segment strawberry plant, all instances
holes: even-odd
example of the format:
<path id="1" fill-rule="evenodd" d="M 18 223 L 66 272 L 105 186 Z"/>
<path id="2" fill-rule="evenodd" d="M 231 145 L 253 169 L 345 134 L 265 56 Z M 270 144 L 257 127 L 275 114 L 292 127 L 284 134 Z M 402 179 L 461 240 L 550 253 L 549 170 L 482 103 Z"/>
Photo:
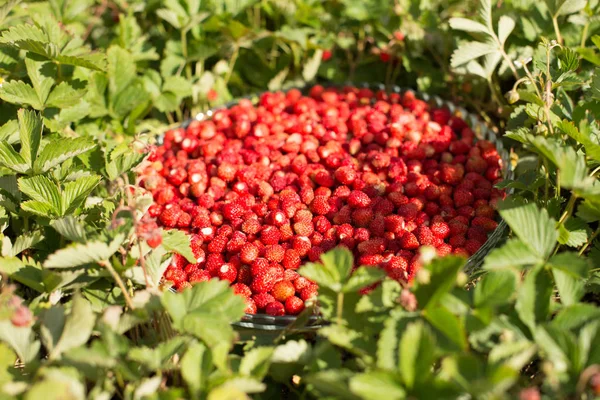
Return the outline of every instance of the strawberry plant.
<path id="1" fill-rule="evenodd" d="M 593 399 L 600 395 L 599 323 L 600 199 L 598 194 L 600 94 L 600 6 L 597 0 L 471 2 L 413 1 L 183 1 L 7 0 L 0 7 L 0 398 L 146 399 L 447 398 Z M 500 176 L 495 148 L 484 141 L 470 142 L 471 133 L 446 111 L 429 109 L 417 99 L 390 96 L 391 84 L 441 96 L 483 118 L 510 152 L 512 175 Z M 485 256 L 481 270 L 465 269 L 465 256 L 473 254 L 494 228 L 497 214 L 511 229 L 506 239 Z M 272 314 L 290 326 L 272 325 L 264 334 L 244 330 L 245 313 Z M 322 89 L 362 82 L 381 83 L 381 91 Z M 239 170 L 261 162 L 270 175 L 254 181 Z M 437 127 L 450 134 L 448 148 L 436 151 Z M 239 104 L 209 115 L 206 111 L 235 99 Z M 292 176 L 307 184 L 286 195 Z M 254 105 L 240 96 L 267 91 Z M 289 88 L 314 88 L 304 95 Z M 170 281 L 181 291 L 169 291 Z"/>

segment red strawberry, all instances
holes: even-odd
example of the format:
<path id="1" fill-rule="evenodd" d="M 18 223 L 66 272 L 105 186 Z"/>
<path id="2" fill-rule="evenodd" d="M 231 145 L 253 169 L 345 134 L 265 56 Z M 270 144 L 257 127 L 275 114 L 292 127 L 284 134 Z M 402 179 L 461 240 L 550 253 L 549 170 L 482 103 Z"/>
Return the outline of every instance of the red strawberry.
<path id="1" fill-rule="evenodd" d="M 250 298 L 251 299 L 245 299 L 246 303 L 245 313 L 250 314 L 256 314 L 257 312 L 257 306 L 254 300 Z"/>
<path id="2" fill-rule="evenodd" d="M 284 305 L 280 302 L 279 301 L 275 301 L 270 303 L 266 306 L 265 312 L 269 315 L 276 316 L 281 316 L 285 315 L 285 309 Z"/>
<path id="3" fill-rule="evenodd" d="M 280 231 L 277 227 L 273 226 L 266 226 L 262 228 L 261 233 L 261 242 L 265 245 L 273 245 L 278 243 L 281 237 L 281 235 Z"/>
<path id="4" fill-rule="evenodd" d="M 183 212 L 179 206 L 175 204 L 167 204 L 158 218 L 160 222 L 161 222 L 163 226 L 172 228 L 176 226 L 179 219 Z"/>
<path id="5" fill-rule="evenodd" d="M 284 258 L 285 250 L 281 245 L 277 244 L 276 245 L 266 246 L 265 251 L 265 258 L 270 261 L 278 263 L 282 262 Z"/>
<path id="6" fill-rule="evenodd" d="M 351 207 L 356 208 L 365 208 L 371 206 L 371 200 L 367 194 L 359 190 L 353 190 L 348 197 L 348 203 Z"/>
<path id="7" fill-rule="evenodd" d="M 223 253 L 226 247 L 228 242 L 228 238 L 225 236 L 220 235 L 218 236 L 217 236 L 209 243 L 207 248 L 209 252 L 214 253 Z"/>
<path id="8" fill-rule="evenodd" d="M 266 308 L 268 304 L 275 301 L 275 299 L 271 294 L 267 293 L 261 293 L 257 294 L 252 295 L 252 301 L 253 299 L 255 303 L 257 308 L 261 310 Z"/>
<path id="9" fill-rule="evenodd" d="M 294 296 L 291 296 L 286 299 L 285 304 L 285 310 L 288 314 L 293 315 L 297 315 L 301 313 L 304 309 L 305 308 L 304 301 L 298 297 Z"/>
<path id="10" fill-rule="evenodd" d="M 385 249 L 385 239 L 381 238 L 375 238 L 359 243 L 358 246 L 358 251 L 366 255 L 372 255 L 381 254 Z"/>
<path id="11" fill-rule="evenodd" d="M 293 249 L 287 249 L 285 252 L 284 256 L 283 263 L 284 268 L 289 269 L 298 269 L 300 266 L 301 260 L 297 250 Z"/>
<path id="12" fill-rule="evenodd" d="M 439 238 L 444 239 L 450 234 L 450 228 L 448 224 L 444 222 L 438 221 L 440 222 L 433 222 L 430 227 L 433 234 L 434 235 Z"/>
<path id="13" fill-rule="evenodd" d="M 418 241 L 416 236 L 412 233 L 411 232 L 405 231 L 400 238 L 400 246 L 404 249 L 408 250 L 412 250 L 416 249 L 420 246 L 419 241 Z"/>
<path id="14" fill-rule="evenodd" d="M 294 295 L 295 291 L 294 285 L 289 281 L 283 280 L 276 283 L 272 289 L 271 293 L 276 300 L 283 302 L 288 298 Z"/>
<path id="15" fill-rule="evenodd" d="M 250 264 L 258 257 L 259 253 L 257 246 L 252 243 L 246 243 L 241 247 L 240 252 L 240 257 L 241 261 L 247 264 Z"/>
<path id="16" fill-rule="evenodd" d="M 205 270 L 196 270 L 196 271 L 191 274 L 190 274 L 188 278 L 190 283 L 195 283 L 208 281 L 212 278 L 210 274 Z"/>
<path id="17" fill-rule="evenodd" d="M 316 284 L 312 284 L 308 286 L 303 288 L 300 292 L 300 296 L 299 297 L 304 301 L 306 301 L 312 298 L 317 296 L 318 292 L 318 287 Z"/>
<path id="18" fill-rule="evenodd" d="M 218 272 L 218 277 L 222 280 L 226 280 L 232 283 L 236 280 L 238 273 L 237 269 L 230 263 L 224 263 L 220 268 Z"/>
<path id="19" fill-rule="evenodd" d="M 236 283 L 231 286 L 232 290 L 233 289 L 234 293 L 241 296 L 245 299 L 247 300 L 251 298 L 252 294 L 252 292 L 248 286 L 242 283 Z"/>
<path id="20" fill-rule="evenodd" d="M 330 207 L 329 202 L 327 197 L 323 196 L 315 196 L 313 200 L 310 205 L 310 210 L 315 214 L 319 215 L 323 215 L 327 214 L 330 210 Z"/>

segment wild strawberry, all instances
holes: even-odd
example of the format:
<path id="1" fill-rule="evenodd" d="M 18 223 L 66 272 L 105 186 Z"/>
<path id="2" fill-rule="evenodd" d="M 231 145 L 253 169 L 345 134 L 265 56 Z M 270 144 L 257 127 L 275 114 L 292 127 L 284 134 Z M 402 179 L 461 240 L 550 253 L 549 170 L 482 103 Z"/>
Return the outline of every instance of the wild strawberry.
<path id="1" fill-rule="evenodd" d="M 318 292 L 318 287 L 316 284 L 312 284 L 300 290 L 299 297 L 304 301 L 306 301 L 317 296 Z"/>
<path id="2" fill-rule="evenodd" d="M 208 281 L 212 278 L 210 274 L 205 270 L 204 270 L 199 269 L 189 275 L 188 279 L 190 283 L 196 283 Z"/>
<path id="3" fill-rule="evenodd" d="M 350 193 L 347 200 L 350 206 L 354 208 L 365 208 L 370 206 L 371 200 L 367 194 L 359 190 L 355 190 Z"/>
<path id="4" fill-rule="evenodd" d="M 252 299 L 254 301 L 256 305 L 257 309 L 262 310 L 266 308 L 268 304 L 275 301 L 275 299 L 271 294 L 267 293 L 260 293 L 252 295 Z"/>
<path id="5" fill-rule="evenodd" d="M 248 286 L 242 283 L 236 283 L 231 286 L 232 290 L 233 289 L 234 293 L 242 297 L 247 300 L 251 298 L 252 294 L 252 292 Z"/>
<path id="6" fill-rule="evenodd" d="M 324 252 L 323 248 L 319 247 L 318 245 L 314 245 L 309 251 L 307 256 L 308 256 L 309 261 L 314 262 L 319 261 L 319 260 L 321 256 Z"/>
<path id="7" fill-rule="evenodd" d="M 245 311 L 243 311 L 247 314 L 256 314 L 258 310 L 255 302 L 253 299 L 249 298 L 250 299 L 245 299 L 246 305 Z"/>
<path id="8" fill-rule="evenodd" d="M 277 316 L 281 316 L 285 315 L 285 309 L 284 305 L 280 302 L 279 301 L 275 301 L 270 303 L 266 306 L 265 311 L 268 315 Z"/>
<path id="9" fill-rule="evenodd" d="M 277 277 L 272 269 L 267 269 L 267 270 L 258 274 L 254 274 L 253 280 L 250 287 L 251 287 L 252 292 L 257 293 L 262 293 L 271 291 L 276 282 Z"/>
<path id="10" fill-rule="evenodd" d="M 156 248 L 162 244 L 162 237 L 160 233 L 158 231 L 157 233 L 148 238 L 146 241 L 149 247 L 154 248 Z"/>
<path id="11" fill-rule="evenodd" d="M 250 264 L 258 257 L 259 253 L 259 251 L 257 247 L 252 243 L 246 243 L 241 247 L 240 251 L 240 255 L 241 261 L 245 263 Z"/>
<path id="12" fill-rule="evenodd" d="M 256 219 L 249 219 L 245 221 L 244 221 L 242 225 L 242 231 L 248 235 L 254 235 L 260 232 L 261 228 L 261 226 L 260 222 Z"/>
<path id="13" fill-rule="evenodd" d="M 417 249 L 420 245 L 418 240 L 416 236 L 412 233 L 407 231 L 404 231 L 400 237 L 400 245 L 402 249 L 411 250 Z"/>
<path id="14" fill-rule="evenodd" d="M 480 226 L 482 227 L 488 232 L 494 231 L 497 227 L 498 223 L 492 219 L 485 217 L 475 217 L 471 222 L 473 226 Z"/>
<path id="15" fill-rule="evenodd" d="M 276 283 L 272 289 L 271 293 L 276 300 L 283 302 L 288 298 L 294 295 L 295 291 L 295 286 L 289 281 L 283 280 Z"/>
<path id="16" fill-rule="evenodd" d="M 482 245 L 482 242 L 472 239 L 468 239 L 465 244 L 465 250 L 471 255 L 475 254 L 479 249 Z"/>
<path id="17" fill-rule="evenodd" d="M 284 271 L 283 280 L 284 280 L 292 282 L 296 280 L 300 276 L 295 270 L 287 269 Z"/>
<path id="18" fill-rule="evenodd" d="M 453 248 L 462 247 L 466 244 L 466 237 L 462 235 L 457 235 L 451 237 L 448 242 Z"/>
<path id="19" fill-rule="evenodd" d="M 294 270 L 299 268 L 300 266 L 301 260 L 297 250 L 293 249 L 288 249 L 285 251 L 284 258 L 282 263 L 285 269 L 292 269 Z"/>
<path id="20" fill-rule="evenodd" d="M 223 235 L 218 235 L 220 236 L 217 236 L 209 243 L 207 248 L 209 252 L 214 253 L 223 253 L 226 247 L 228 242 L 228 238 L 227 237 Z"/>
<path id="21" fill-rule="evenodd" d="M 451 254 L 453 249 L 452 246 L 446 243 L 443 243 L 438 246 L 437 246 L 436 250 L 439 257 L 443 257 L 447 255 Z"/>
<path id="22" fill-rule="evenodd" d="M 384 262 L 384 258 L 382 255 L 378 254 L 364 254 L 366 255 L 361 255 L 358 259 L 358 265 L 373 266 L 377 266 Z"/>
<path id="23" fill-rule="evenodd" d="M 223 208 L 223 216 L 230 221 L 234 219 L 239 218 L 243 215 L 246 210 L 241 204 L 237 202 L 232 202 L 234 203 L 229 203 L 224 205 Z"/>
<path id="24" fill-rule="evenodd" d="M 323 215 L 327 214 L 330 210 L 330 205 L 327 197 L 321 196 L 315 196 L 313 200 L 310 205 L 310 210 L 311 210 L 313 214 L 322 215 Z"/>
<path id="25" fill-rule="evenodd" d="M 309 238 L 305 236 L 296 236 L 292 241 L 292 248 L 296 250 L 298 253 L 300 257 L 304 257 L 308 252 L 312 246 L 311 242 Z"/>
<path id="26" fill-rule="evenodd" d="M 382 238 L 375 238 L 359 243 L 358 246 L 358 252 L 368 255 L 373 255 L 382 253 L 385 249 L 385 240 Z"/>
<path id="27" fill-rule="evenodd" d="M 230 239 L 227 244 L 227 251 L 230 252 L 236 252 L 240 251 L 242 247 L 243 247 L 247 240 L 247 238 L 245 234 L 239 231 L 235 231 L 232 235 Z"/>
<path id="28" fill-rule="evenodd" d="M 225 262 L 222 254 L 215 253 L 211 253 L 207 256 L 206 265 L 206 271 L 210 273 L 212 277 L 218 276 L 218 272 L 220 268 Z"/>
<path id="29" fill-rule="evenodd" d="M 314 231 L 314 227 L 311 220 L 306 221 L 297 222 L 293 225 L 293 229 L 296 234 L 302 236 L 310 236 Z"/>
<path id="30" fill-rule="evenodd" d="M 291 296 L 286 299 L 285 304 L 285 310 L 287 314 L 293 315 L 297 315 L 301 313 L 304 309 L 305 308 L 304 301 L 298 297 L 294 296 Z"/>
<path id="31" fill-rule="evenodd" d="M 230 263 L 225 263 L 219 268 L 218 275 L 219 279 L 224 280 L 226 280 L 232 283 L 236 280 L 238 273 L 237 269 Z"/>
<path id="32" fill-rule="evenodd" d="M 456 189 L 453 194 L 454 204 L 457 208 L 465 206 L 468 206 L 472 204 L 474 200 L 473 194 L 470 191 L 462 189 Z"/>
<path id="33" fill-rule="evenodd" d="M 439 222 L 433 222 L 430 226 L 431 231 L 435 236 L 439 238 L 444 239 L 450 234 L 450 228 L 447 223 L 446 223 L 442 221 L 437 221 Z"/>
<path id="34" fill-rule="evenodd" d="M 442 181 L 451 185 L 458 185 L 461 181 L 464 175 L 464 167 L 459 164 L 449 164 L 445 163 L 441 165 L 440 173 L 441 171 L 441 177 Z"/>
<path id="35" fill-rule="evenodd" d="M 161 222 L 163 226 L 172 228 L 176 226 L 179 219 L 183 212 L 178 205 L 174 204 L 169 204 L 164 207 L 162 212 L 157 219 Z"/>
<path id="36" fill-rule="evenodd" d="M 278 244 L 274 245 L 266 246 L 265 251 L 265 258 L 270 261 L 278 263 L 282 262 L 284 258 L 285 250 L 281 245 Z"/>
<path id="37" fill-rule="evenodd" d="M 273 245 L 278 243 L 280 239 L 281 235 L 281 234 L 278 228 L 274 226 L 264 226 L 261 231 L 261 242 L 265 245 Z"/>

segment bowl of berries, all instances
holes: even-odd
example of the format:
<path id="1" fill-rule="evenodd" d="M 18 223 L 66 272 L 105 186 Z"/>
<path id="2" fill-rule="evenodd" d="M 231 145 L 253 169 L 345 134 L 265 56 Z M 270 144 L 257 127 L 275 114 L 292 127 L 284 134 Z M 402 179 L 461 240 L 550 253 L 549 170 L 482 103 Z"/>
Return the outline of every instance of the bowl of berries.
<path id="1" fill-rule="evenodd" d="M 434 247 L 440 256 L 455 254 L 468 258 L 466 272 L 477 270 L 486 254 L 505 237 L 506 227 L 494 208 L 506 194 L 494 186 L 504 177 L 511 177 L 509 154 L 492 131 L 465 110 L 439 98 L 395 87 L 390 90 L 374 85 L 331 87 L 316 86 L 284 92 L 267 92 L 200 114 L 180 127 L 167 132 L 140 172 L 140 185 L 153 194 L 154 203 L 147 212 L 165 229 L 178 229 L 189 233 L 196 264 L 175 255 L 164 276 L 176 291 L 213 278 L 230 281 L 233 290 L 247 301 L 246 315 L 238 327 L 263 330 L 280 330 L 292 323 L 318 291 L 317 285 L 296 273 L 305 262 L 318 262 L 322 253 L 342 245 L 353 252 L 356 264 L 383 268 L 391 279 L 409 283 L 418 271 L 418 249 L 425 245 Z M 320 322 L 315 315 L 307 324 L 314 327 Z"/>

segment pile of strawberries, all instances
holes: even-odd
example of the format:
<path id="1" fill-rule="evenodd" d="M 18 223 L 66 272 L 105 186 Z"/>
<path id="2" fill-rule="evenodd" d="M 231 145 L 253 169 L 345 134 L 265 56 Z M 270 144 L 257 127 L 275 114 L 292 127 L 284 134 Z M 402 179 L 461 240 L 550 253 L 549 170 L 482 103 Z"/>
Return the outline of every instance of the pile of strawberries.
<path id="1" fill-rule="evenodd" d="M 164 275 L 178 290 L 215 277 L 230 281 L 235 292 L 247 299 L 247 313 L 265 312 L 271 315 L 298 314 L 304 307 L 304 302 L 316 294 L 317 285 L 295 272 L 305 261 L 318 261 L 321 254 L 337 246 L 344 246 L 354 252 L 356 264 L 382 267 L 392 279 L 410 281 L 418 268 L 417 249 L 422 245 L 434 246 L 440 256 L 452 253 L 468 257 L 477 251 L 497 225 L 495 205 L 505 194 L 492 186 L 501 178 L 501 158 L 491 141 L 474 141 L 474 133 L 461 118 L 454 116 L 446 109 L 433 109 L 409 92 L 402 95 L 352 87 L 333 90 L 314 85 L 306 97 L 298 90 L 263 94 L 256 106 L 246 99 L 231 108 L 216 111 L 210 120 L 192 122 L 188 127 L 167 131 L 163 144 L 152 151 L 148 164 L 141 173 L 140 184 L 152 193 L 155 201 L 147 213 L 164 228 L 184 230 L 192 235 L 192 248 L 197 262 L 191 265 L 182 257 L 176 255 Z"/>

